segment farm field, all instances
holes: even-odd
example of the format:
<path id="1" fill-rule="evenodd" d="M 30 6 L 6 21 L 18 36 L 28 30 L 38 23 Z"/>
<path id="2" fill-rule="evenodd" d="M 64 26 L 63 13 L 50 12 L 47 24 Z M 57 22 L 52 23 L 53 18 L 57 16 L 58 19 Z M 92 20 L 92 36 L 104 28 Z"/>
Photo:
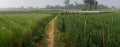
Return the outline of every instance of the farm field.
<path id="1" fill-rule="evenodd" d="M 0 12 L 0 47 L 120 47 L 120 29 L 120 13 L 85 13 L 69 12 L 65 12 L 57 11 L 59 12 L 53 11 L 47 11 L 49 12 L 43 11 L 32 11 L 24 12 L 20 11 L 22 12 Z M 59 13 L 60 12 L 62 13 Z"/>
<path id="2" fill-rule="evenodd" d="M 50 15 L 52 14 L 45 13 L 41 13 L 37 12 L 39 13 L 27 12 L 28 13 L 24 12 L 26 13 L 22 12 L 24 13 L 18 12 L 1 12 L 0 15 L 0 47 L 33 47 L 36 45 L 34 44 L 42 40 L 43 37 L 45 36 L 44 29 L 47 24 L 47 23 L 54 17 Z"/>
<path id="3" fill-rule="evenodd" d="M 120 0 L 0 0 L 0 47 L 120 47 Z"/>
<path id="4" fill-rule="evenodd" d="M 57 29 L 55 33 L 55 47 L 120 47 L 120 22 L 119 23 L 120 19 L 120 13 L 79 13 L 75 14 L 69 13 L 63 13 L 61 14 L 57 17 L 56 24 Z"/>

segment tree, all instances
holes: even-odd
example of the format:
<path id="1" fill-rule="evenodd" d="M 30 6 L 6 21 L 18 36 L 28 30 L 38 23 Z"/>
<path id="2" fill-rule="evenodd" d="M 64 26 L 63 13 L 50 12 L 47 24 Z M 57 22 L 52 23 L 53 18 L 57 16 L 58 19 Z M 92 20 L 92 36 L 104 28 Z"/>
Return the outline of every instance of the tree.
<path id="1" fill-rule="evenodd" d="M 21 9 L 24 9 L 24 6 L 21 6 Z"/>
<path id="2" fill-rule="evenodd" d="M 75 5 L 79 5 L 79 4 L 76 0 L 74 3 Z"/>
<path id="3" fill-rule="evenodd" d="M 84 2 L 84 6 L 85 4 L 84 9 L 85 10 L 90 10 L 97 9 L 97 4 L 99 3 L 95 0 L 83 0 Z"/>
<path id="4" fill-rule="evenodd" d="M 48 5 L 47 4 L 46 8 L 50 8 L 52 6 Z"/>
<path id="5" fill-rule="evenodd" d="M 70 4 L 70 0 L 65 0 L 64 2 L 65 6 L 69 5 Z"/>
<path id="6" fill-rule="evenodd" d="M 98 4 L 100 5 L 97 5 L 97 9 L 99 10 L 103 10 L 108 9 L 108 6 L 102 4 Z"/>
<path id="7" fill-rule="evenodd" d="M 118 9 L 114 6 L 112 6 L 111 9 Z"/>

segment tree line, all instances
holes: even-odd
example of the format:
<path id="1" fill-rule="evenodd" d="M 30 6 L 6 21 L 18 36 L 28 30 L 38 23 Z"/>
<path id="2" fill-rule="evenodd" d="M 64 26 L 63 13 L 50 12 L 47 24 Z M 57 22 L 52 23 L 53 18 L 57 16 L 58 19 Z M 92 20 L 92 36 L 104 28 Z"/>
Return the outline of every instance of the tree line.
<path id="1" fill-rule="evenodd" d="M 55 6 L 48 5 L 47 4 L 46 9 L 60 9 L 73 10 L 98 10 L 105 9 L 109 9 L 109 7 L 105 5 L 101 4 L 100 4 L 95 0 L 83 0 L 84 4 L 79 3 L 75 1 L 74 3 L 70 3 L 70 0 L 65 0 L 64 2 L 64 6 L 57 5 Z"/>

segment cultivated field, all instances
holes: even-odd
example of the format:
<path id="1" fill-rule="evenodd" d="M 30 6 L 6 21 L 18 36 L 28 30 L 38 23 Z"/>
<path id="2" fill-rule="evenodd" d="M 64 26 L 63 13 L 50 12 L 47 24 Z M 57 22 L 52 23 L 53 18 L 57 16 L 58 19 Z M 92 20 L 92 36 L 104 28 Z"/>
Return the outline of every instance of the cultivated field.
<path id="1" fill-rule="evenodd" d="M 66 13 L 62 13 L 62 14 L 58 16 L 56 23 L 56 26 L 58 30 L 55 34 L 56 38 L 55 36 L 55 45 L 56 43 L 55 47 L 120 47 L 120 22 L 119 23 L 120 19 L 120 13 L 80 13 L 74 14 Z"/>
<path id="2" fill-rule="evenodd" d="M 16 12 L 18 11 L 12 12 L 13 11 L 9 11 L 7 12 L 0 12 L 0 47 L 120 47 L 120 29 L 120 13 L 106 12 L 108 13 L 101 12 L 103 13 L 98 13 L 76 12 L 70 12 L 52 11 L 22 11 Z"/>
<path id="3" fill-rule="evenodd" d="M 19 12 L 3 12 L 1 13 L 0 14 L 0 47 L 31 47 L 35 46 L 35 42 L 36 44 L 37 42 L 43 40 L 41 39 L 45 36 L 44 29 L 45 27 L 49 21 L 49 20 L 53 19 L 52 18 L 51 14 L 46 14 L 42 13 L 44 14 L 35 13 L 27 12 L 23 13 Z"/>

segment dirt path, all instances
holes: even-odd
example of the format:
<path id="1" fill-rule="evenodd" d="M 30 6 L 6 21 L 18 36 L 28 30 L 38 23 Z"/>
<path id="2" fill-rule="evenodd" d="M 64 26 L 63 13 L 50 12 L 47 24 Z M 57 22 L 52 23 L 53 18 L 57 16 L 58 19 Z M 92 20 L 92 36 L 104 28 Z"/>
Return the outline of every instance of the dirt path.
<path id="1" fill-rule="evenodd" d="M 54 31 L 55 27 L 55 21 L 57 17 L 54 18 L 49 22 L 47 32 L 48 38 L 46 39 L 47 41 L 47 47 L 54 47 L 54 33 L 55 29 Z"/>

